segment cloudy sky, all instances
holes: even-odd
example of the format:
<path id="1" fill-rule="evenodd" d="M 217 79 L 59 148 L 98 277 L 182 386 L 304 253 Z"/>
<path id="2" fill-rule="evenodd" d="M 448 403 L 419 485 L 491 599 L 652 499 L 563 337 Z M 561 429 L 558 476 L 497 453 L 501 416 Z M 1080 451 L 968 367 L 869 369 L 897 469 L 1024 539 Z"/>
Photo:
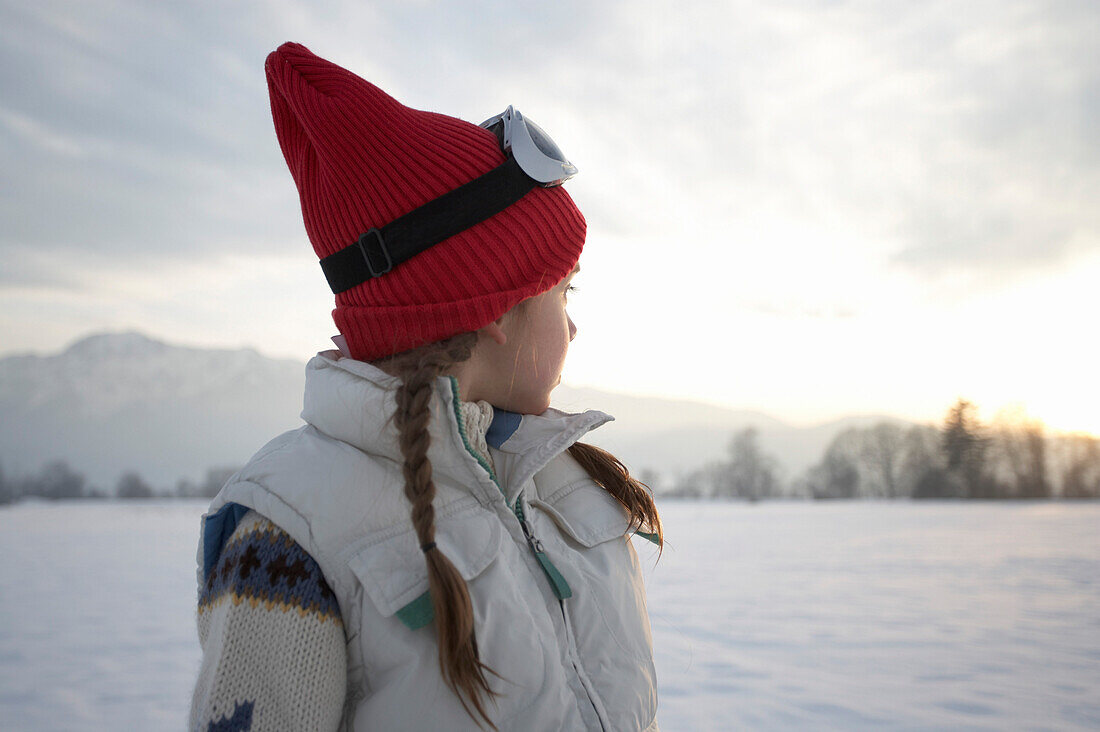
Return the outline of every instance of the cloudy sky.
<path id="1" fill-rule="evenodd" d="M 1100 432 L 1097 319 L 1100 247 L 1100 6 L 1093 2 L 575 2 L 69 2 L 0 0 L 0 354 L 54 351 L 88 332 L 132 328 L 185 345 L 254 347 L 266 354 L 304 359 L 328 344 L 331 298 L 304 234 L 295 192 L 272 131 L 262 61 L 282 40 L 295 40 L 373 81 L 409 105 L 477 122 L 513 103 L 548 130 L 582 171 L 568 187 L 589 220 L 589 236 L 572 313 L 580 328 L 565 375 L 567 383 L 755 408 L 800 423 L 869 412 L 936 420 L 960 394 L 978 402 L 986 415 L 1016 404 L 1055 427 Z"/>

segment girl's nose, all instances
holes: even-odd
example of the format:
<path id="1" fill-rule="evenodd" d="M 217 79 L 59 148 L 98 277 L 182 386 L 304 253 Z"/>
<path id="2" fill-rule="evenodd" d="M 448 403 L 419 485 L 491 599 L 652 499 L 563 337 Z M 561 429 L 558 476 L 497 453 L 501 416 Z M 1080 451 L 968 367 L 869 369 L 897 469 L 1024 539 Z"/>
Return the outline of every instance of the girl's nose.
<path id="1" fill-rule="evenodd" d="M 577 332 L 577 328 L 571 318 L 567 314 L 567 318 L 569 330 L 569 341 L 571 342 L 575 337 Z"/>

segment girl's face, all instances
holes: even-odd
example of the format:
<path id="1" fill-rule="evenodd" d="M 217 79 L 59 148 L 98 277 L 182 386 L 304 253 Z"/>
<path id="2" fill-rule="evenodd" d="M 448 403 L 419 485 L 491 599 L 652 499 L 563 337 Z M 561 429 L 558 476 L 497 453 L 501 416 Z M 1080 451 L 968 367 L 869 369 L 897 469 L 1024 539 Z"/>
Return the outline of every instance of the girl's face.
<path id="1" fill-rule="evenodd" d="M 466 399 L 483 399 L 496 407 L 524 414 L 540 414 L 549 408 L 551 391 L 559 384 L 569 344 L 576 334 L 576 328 L 566 311 L 568 293 L 572 288 L 570 283 L 579 267 L 550 290 L 522 302 L 503 316 L 498 324 L 504 336 L 503 341 L 493 334 L 479 342 L 479 377 Z"/>

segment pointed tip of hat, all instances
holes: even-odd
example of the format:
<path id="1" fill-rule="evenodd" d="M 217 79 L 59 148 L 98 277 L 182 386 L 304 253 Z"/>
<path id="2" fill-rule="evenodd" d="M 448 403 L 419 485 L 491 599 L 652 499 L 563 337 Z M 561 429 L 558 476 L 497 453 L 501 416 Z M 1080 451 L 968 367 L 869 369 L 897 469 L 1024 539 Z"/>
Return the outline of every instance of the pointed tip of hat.
<path id="1" fill-rule="evenodd" d="M 286 41 L 278 46 L 275 50 L 270 53 L 268 59 L 275 57 L 307 56 L 317 58 L 308 48 L 298 42 L 290 41 Z"/>
<path id="2" fill-rule="evenodd" d="M 298 43 L 292 41 L 288 41 L 281 44 L 274 50 L 267 55 L 265 62 L 265 68 L 270 75 L 274 63 L 291 55 L 299 55 L 303 52 L 310 53 L 306 47 Z"/>
<path id="3" fill-rule="evenodd" d="M 270 54 L 265 62 L 274 125 L 280 146 L 299 191 L 305 228 L 316 254 L 322 258 L 353 244 L 364 231 L 383 225 L 488 172 L 505 160 L 495 135 L 474 124 L 450 116 L 410 109 L 365 79 L 293 42 L 286 42 Z M 585 236 L 584 219 L 564 189 L 535 189 L 505 210 L 453 236 L 394 269 L 391 274 L 361 284 L 337 296 L 333 317 L 354 358 L 370 360 L 485 325 L 525 298 L 541 293 L 569 272 L 579 257 Z"/>
<path id="4" fill-rule="evenodd" d="M 287 41 L 278 46 L 275 50 L 269 53 L 265 60 L 264 69 L 269 82 L 277 75 L 277 69 L 282 66 L 284 67 L 290 63 L 291 59 L 295 57 L 300 58 L 305 54 L 312 55 L 306 47 L 295 42 Z"/>
<path id="5" fill-rule="evenodd" d="M 281 92 L 291 98 L 299 96 L 307 90 L 320 97 L 340 94 L 352 87 L 367 91 L 384 103 L 398 103 L 372 84 L 339 65 L 316 55 L 300 43 L 287 41 L 270 53 L 265 62 L 265 72 L 271 89 L 279 88 Z"/>

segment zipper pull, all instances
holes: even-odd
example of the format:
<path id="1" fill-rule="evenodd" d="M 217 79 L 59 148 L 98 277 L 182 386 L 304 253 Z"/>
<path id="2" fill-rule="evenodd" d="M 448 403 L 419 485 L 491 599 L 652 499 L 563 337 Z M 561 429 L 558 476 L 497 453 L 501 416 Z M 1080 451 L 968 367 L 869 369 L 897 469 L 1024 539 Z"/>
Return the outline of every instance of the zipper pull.
<path id="1" fill-rule="evenodd" d="M 550 582 L 556 596 L 560 601 L 572 597 L 572 591 L 567 581 L 545 553 L 542 542 L 534 535 L 525 517 L 517 517 L 520 521 L 521 527 L 526 539 L 534 554 L 536 559 Z"/>

